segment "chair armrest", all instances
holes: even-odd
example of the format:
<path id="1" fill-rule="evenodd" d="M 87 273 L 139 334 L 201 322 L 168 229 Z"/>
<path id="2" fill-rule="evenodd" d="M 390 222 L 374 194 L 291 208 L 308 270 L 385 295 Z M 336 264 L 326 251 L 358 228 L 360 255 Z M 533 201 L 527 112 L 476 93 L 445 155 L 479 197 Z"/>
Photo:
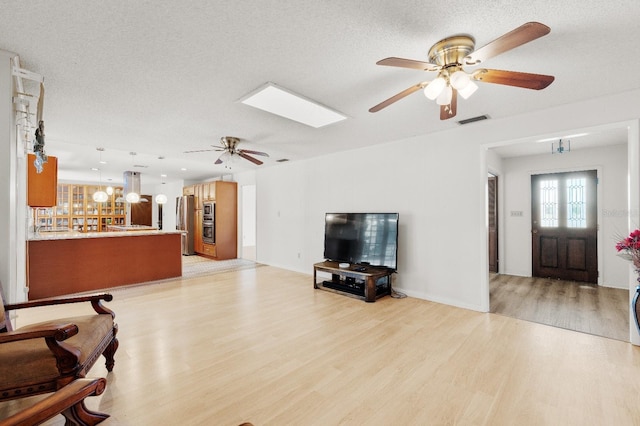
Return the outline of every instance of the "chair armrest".
<path id="1" fill-rule="evenodd" d="M 73 381 L 44 399 L 31 406 L 0 421 L 0 426 L 11 426 L 40 424 L 45 421 L 69 409 L 73 406 L 83 401 L 86 397 L 91 396 L 99 395 L 103 393 L 106 387 L 106 379 L 101 378 L 88 379 L 84 378 Z M 89 412 L 96 423 L 101 421 L 110 416 L 101 413 Z"/>
<path id="2" fill-rule="evenodd" d="M 26 331 L 9 331 L 4 333 L 0 333 L 0 344 L 37 338 L 52 338 L 58 341 L 62 341 L 78 333 L 78 327 L 74 324 L 69 323 L 58 326 L 42 327 Z"/>
<path id="3" fill-rule="evenodd" d="M 5 305 L 5 310 L 7 311 L 34 307 L 67 304 L 73 303 L 90 302 L 97 314 L 109 314 L 115 319 L 115 313 L 101 304 L 102 301 L 109 301 L 113 300 L 113 296 L 108 293 L 101 294 L 63 298 L 52 298 L 40 299 L 19 303 Z"/>

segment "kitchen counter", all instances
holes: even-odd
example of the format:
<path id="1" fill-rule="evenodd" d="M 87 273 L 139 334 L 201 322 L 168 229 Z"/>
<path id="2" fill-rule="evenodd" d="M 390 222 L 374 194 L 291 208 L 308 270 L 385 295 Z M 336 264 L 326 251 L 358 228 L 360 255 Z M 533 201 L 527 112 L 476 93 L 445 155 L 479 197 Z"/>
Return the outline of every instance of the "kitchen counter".
<path id="1" fill-rule="evenodd" d="M 151 226 L 141 225 L 107 225 L 107 231 L 111 232 L 118 231 L 134 231 L 138 232 L 143 231 L 157 230 L 157 228 Z"/>
<path id="2" fill-rule="evenodd" d="M 27 247 L 27 276 L 29 291 L 28 296 L 30 300 L 112 288 L 120 286 L 177 277 L 182 276 L 181 231 L 144 230 L 133 232 L 126 231 L 112 232 L 48 232 L 34 233 L 28 236 Z"/>
<path id="3" fill-rule="evenodd" d="M 65 232 L 61 231 L 49 232 L 51 231 L 31 232 L 27 235 L 27 240 L 31 241 L 44 240 L 78 239 L 97 238 L 106 238 L 128 236 L 140 236 L 166 234 L 180 234 L 184 232 L 179 230 L 171 231 L 158 230 L 154 228 L 150 229 L 142 230 L 136 230 L 135 232 L 125 231 L 95 232 L 90 232 L 84 233 L 70 230 Z"/>

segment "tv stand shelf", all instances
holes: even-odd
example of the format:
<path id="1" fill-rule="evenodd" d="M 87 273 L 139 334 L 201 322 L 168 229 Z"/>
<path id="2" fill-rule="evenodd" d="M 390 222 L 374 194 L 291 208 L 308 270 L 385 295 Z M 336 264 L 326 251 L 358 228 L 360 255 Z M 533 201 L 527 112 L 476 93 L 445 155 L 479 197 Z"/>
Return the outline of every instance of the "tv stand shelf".
<path id="1" fill-rule="evenodd" d="M 374 302 L 378 298 L 391 293 L 392 282 L 391 277 L 393 271 L 387 268 L 358 265 L 351 265 L 346 268 L 340 268 L 338 262 L 328 261 L 318 263 L 314 264 L 314 289 L 321 289 L 342 294 L 361 299 L 367 302 Z M 327 280 L 318 282 L 317 271 L 331 273 L 331 280 Z"/>

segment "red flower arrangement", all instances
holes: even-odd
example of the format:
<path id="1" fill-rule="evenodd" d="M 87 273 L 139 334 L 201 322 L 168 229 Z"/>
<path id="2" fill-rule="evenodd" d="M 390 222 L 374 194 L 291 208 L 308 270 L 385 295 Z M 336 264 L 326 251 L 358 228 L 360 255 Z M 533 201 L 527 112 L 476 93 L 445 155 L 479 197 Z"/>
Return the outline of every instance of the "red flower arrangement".
<path id="1" fill-rule="evenodd" d="M 617 243 L 615 247 L 618 252 L 624 251 L 629 257 L 633 262 L 636 267 L 640 269 L 640 230 L 636 229 L 637 230 L 632 231 L 629 236 L 623 239 Z"/>

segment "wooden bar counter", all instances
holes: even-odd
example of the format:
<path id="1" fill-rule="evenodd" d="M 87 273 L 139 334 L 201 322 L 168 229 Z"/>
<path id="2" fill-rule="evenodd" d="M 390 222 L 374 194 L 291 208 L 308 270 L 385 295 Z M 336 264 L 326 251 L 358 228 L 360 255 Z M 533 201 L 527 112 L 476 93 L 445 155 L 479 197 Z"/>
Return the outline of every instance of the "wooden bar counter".
<path id="1" fill-rule="evenodd" d="M 182 276 L 181 233 L 178 231 L 146 231 L 131 232 L 98 232 L 90 233 L 68 232 L 60 233 L 52 232 L 31 234 L 27 243 L 28 271 L 29 300 L 96 290 Z"/>

